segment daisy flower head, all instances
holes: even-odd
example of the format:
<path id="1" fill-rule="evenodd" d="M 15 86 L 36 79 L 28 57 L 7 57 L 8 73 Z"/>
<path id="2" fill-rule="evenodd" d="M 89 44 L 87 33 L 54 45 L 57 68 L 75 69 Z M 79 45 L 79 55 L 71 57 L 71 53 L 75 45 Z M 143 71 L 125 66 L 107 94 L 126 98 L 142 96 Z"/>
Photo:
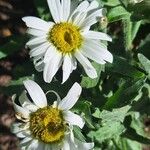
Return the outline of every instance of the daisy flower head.
<path id="1" fill-rule="evenodd" d="M 49 106 L 47 103 L 47 99 L 46 96 L 38 84 L 31 80 L 25 80 L 24 84 L 27 91 L 23 93 L 19 98 L 20 105 L 16 104 L 15 99 L 15 94 L 13 97 L 13 103 L 17 118 L 23 122 L 15 123 L 12 128 L 13 133 L 15 133 L 18 137 L 23 139 L 20 144 L 22 150 L 88 150 L 93 148 L 94 144 L 92 143 L 85 143 L 80 141 L 74 137 L 73 130 L 73 125 L 83 128 L 85 122 L 80 116 L 70 111 L 70 110 L 74 105 L 77 101 L 81 93 L 81 88 L 79 84 L 75 83 L 69 91 L 66 97 L 61 100 L 59 96 L 56 92 L 52 91 L 57 97 L 57 101 L 55 101 L 53 105 Z M 32 100 L 32 101 L 26 96 L 27 92 Z"/>
<path id="2" fill-rule="evenodd" d="M 75 7 L 71 1 L 72 0 L 47 0 L 49 8 L 53 18 L 54 22 L 49 21 L 49 22 L 43 20 L 39 18 L 29 16 L 22 19 L 26 24 L 29 28 L 27 32 L 34 37 L 26 43 L 27 46 L 31 49 L 30 54 L 33 60 L 35 67 L 38 71 L 43 71 L 43 77 L 45 82 L 51 82 L 54 76 L 57 72 L 60 67 L 62 66 L 63 73 L 63 77 L 62 82 L 63 83 L 68 79 L 73 70 L 77 69 L 77 61 L 82 65 L 86 74 L 91 78 L 97 78 L 97 73 L 95 69 L 92 65 L 89 59 L 94 61 L 100 64 L 104 64 L 108 62 L 112 63 L 113 59 L 113 56 L 101 42 L 101 40 L 112 41 L 111 37 L 106 34 L 107 33 L 98 32 L 90 30 L 91 26 L 99 21 L 100 18 L 103 17 L 103 9 L 99 9 L 99 3 L 95 0 L 90 3 L 86 0 L 82 2 Z"/>

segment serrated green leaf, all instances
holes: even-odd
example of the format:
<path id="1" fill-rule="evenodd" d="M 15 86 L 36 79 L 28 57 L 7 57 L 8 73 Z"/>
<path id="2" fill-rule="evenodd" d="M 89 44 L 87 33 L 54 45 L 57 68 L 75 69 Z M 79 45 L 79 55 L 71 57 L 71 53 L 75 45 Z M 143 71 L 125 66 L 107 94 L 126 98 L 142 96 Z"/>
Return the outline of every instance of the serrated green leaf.
<path id="1" fill-rule="evenodd" d="M 83 76 L 81 82 L 81 86 L 85 88 L 91 88 L 96 86 L 99 80 L 101 72 L 104 71 L 105 66 L 103 65 L 101 65 L 95 62 L 92 63 L 92 64 L 96 70 L 98 75 L 98 77 L 94 79 L 89 78 L 91 77 Z"/>
<path id="2" fill-rule="evenodd" d="M 103 124 L 107 124 L 105 123 L 110 124 L 114 122 L 123 122 L 124 119 L 127 114 L 127 113 L 131 106 L 128 105 L 117 109 L 114 109 L 111 111 L 104 110 L 100 113 L 97 112 L 97 114 L 95 114 L 96 118 L 98 118 L 102 119 L 101 122 Z"/>
<path id="3" fill-rule="evenodd" d="M 130 14 L 125 8 L 120 5 L 121 6 L 117 6 L 109 10 L 107 17 L 108 17 L 108 21 L 111 22 L 117 21 L 122 19 L 129 18 Z"/>
<path id="4" fill-rule="evenodd" d="M 108 125 L 108 124 L 105 126 L 101 127 L 96 131 L 90 131 L 88 135 L 88 137 L 92 138 L 93 139 L 94 139 L 99 142 L 103 142 L 105 140 L 114 138 L 115 136 L 117 137 L 125 131 L 125 129 L 123 125 L 119 122 L 115 122 L 113 123 L 112 123 Z"/>

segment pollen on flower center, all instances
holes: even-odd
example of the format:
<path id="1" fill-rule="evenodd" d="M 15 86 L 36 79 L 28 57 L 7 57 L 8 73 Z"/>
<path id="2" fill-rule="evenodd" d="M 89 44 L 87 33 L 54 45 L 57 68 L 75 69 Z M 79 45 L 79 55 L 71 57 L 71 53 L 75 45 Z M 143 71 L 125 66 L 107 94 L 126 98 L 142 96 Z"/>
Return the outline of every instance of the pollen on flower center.
<path id="1" fill-rule="evenodd" d="M 56 23 L 50 31 L 48 35 L 48 39 L 57 49 L 63 53 L 68 53 L 73 52 L 81 46 L 83 39 L 81 35 L 78 27 L 70 23 L 58 23 L 57 25 Z"/>
<path id="2" fill-rule="evenodd" d="M 30 118 L 30 129 L 33 136 L 38 139 L 46 143 L 55 143 L 61 141 L 63 139 L 66 128 L 61 110 L 60 110 L 56 108 L 50 107 L 52 106 L 48 106 L 46 107 L 38 109 L 36 112 L 31 113 Z"/>

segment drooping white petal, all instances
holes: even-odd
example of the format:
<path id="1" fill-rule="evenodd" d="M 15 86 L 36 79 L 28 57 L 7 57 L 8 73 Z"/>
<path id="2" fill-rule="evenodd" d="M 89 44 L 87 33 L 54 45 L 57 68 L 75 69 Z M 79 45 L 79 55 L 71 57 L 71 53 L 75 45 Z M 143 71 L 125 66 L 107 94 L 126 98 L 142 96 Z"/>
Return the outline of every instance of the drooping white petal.
<path id="1" fill-rule="evenodd" d="M 99 17 L 100 17 L 104 16 L 102 15 L 102 11 L 104 10 L 100 9 L 96 11 L 95 11 L 86 18 L 80 27 L 82 29 L 83 29 L 90 26 L 94 24 L 98 21 Z"/>
<path id="2" fill-rule="evenodd" d="M 89 58 L 94 60 L 99 63 L 104 64 L 102 61 L 103 60 L 107 61 L 111 63 L 112 63 L 113 59 L 113 57 L 111 53 L 106 49 L 106 47 L 101 46 L 100 43 L 96 42 L 97 41 L 87 40 L 85 43 L 84 47 L 83 48 L 83 52 L 85 56 L 89 57 Z"/>
<path id="3" fill-rule="evenodd" d="M 34 63 L 35 67 L 35 69 L 39 72 L 43 71 L 44 66 L 44 62 L 43 61 L 39 61 L 39 62 Z"/>
<path id="4" fill-rule="evenodd" d="M 48 23 L 45 21 L 41 19 L 36 17 L 29 16 L 27 17 L 23 17 L 22 19 L 26 24 L 28 27 L 38 29 L 44 31 L 48 31 L 50 27 L 50 23 Z"/>
<path id="5" fill-rule="evenodd" d="M 44 57 L 44 61 L 43 59 L 44 63 L 50 62 L 49 61 L 56 56 L 58 52 L 57 51 L 56 49 L 52 44 L 47 50 Z"/>
<path id="6" fill-rule="evenodd" d="M 75 54 L 75 56 L 79 62 L 80 62 L 84 69 L 87 75 L 91 78 L 96 78 L 97 77 L 97 73 L 95 69 L 91 64 L 89 60 L 80 53 L 82 52 L 77 51 Z"/>
<path id="7" fill-rule="evenodd" d="M 73 113 L 70 111 L 65 111 L 63 112 L 65 121 L 66 121 L 70 124 L 72 125 L 76 125 L 80 127 L 82 129 L 85 123 L 83 119 L 78 115 Z"/>
<path id="8" fill-rule="evenodd" d="M 108 35 L 105 33 L 93 31 L 90 31 L 86 32 L 84 34 L 84 31 L 82 35 L 86 38 L 89 39 L 96 39 L 101 40 L 112 41 L 112 38 Z"/>
<path id="9" fill-rule="evenodd" d="M 25 87 L 27 90 L 32 99 L 36 105 L 40 108 L 47 106 L 47 100 L 45 95 L 43 91 L 38 84 L 31 80 L 27 80 L 23 82 L 25 86 Z"/>
<path id="10" fill-rule="evenodd" d="M 71 1 L 69 0 L 63 0 L 61 1 L 62 3 L 62 20 L 60 21 L 67 21 L 70 13 L 70 9 Z"/>
<path id="11" fill-rule="evenodd" d="M 63 98 L 61 102 L 58 104 L 58 108 L 60 108 L 62 110 L 68 110 L 72 108 L 75 104 L 79 98 L 80 95 L 82 90 L 81 86 L 76 82 L 76 84 L 75 82 L 69 91 L 65 98 Z"/>
<path id="12" fill-rule="evenodd" d="M 47 42 L 46 36 L 39 36 L 41 37 L 37 37 L 30 40 L 26 43 L 27 46 L 39 44 L 46 42 Z"/>
<path id="13" fill-rule="evenodd" d="M 47 32 L 45 31 L 32 28 L 28 28 L 27 32 L 26 30 L 27 33 L 32 35 L 35 36 L 44 36 L 45 34 L 45 37 Z"/>
<path id="14" fill-rule="evenodd" d="M 63 79 L 62 83 L 64 83 L 69 77 L 72 71 L 72 63 L 71 58 L 72 60 L 71 56 L 67 55 L 65 55 L 64 58 L 63 67 L 62 65 L 63 75 Z"/>
<path id="15" fill-rule="evenodd" d="M 58 52 L 57 51 L 57 55 L 54 56 L 56 57 L 54 57 L 48 62 L 46 62 L 44 69 L 43 75 L 44 81 L 50 83 L 52 80 L 54 76 L 60 67 L 62 63 L 62 54 Z"/>
<path id="16" fill-rule="evenodd" d="M 78 148 L 76 149 L 81 150 L 90 150 L 94 147 L 94 143 L 88 143 L 82 142 L 75 138 L 75 142 L 77 146 L 78 144 Z"/>
<path id="17" fill-rule="evenodd" d="M 16 95 L 13 95 L 12 98 L 13 105 L 16 112 L 17 112 L 17 116 L 18 115 L 21 117 L 25 118 L 29 118 L 29 114 L 30 114 L 29 110 L 26 109 L 16 104 L 15 101 Z"/>
<path id="18" fill-rule="evenodd" d="M 38 46 L 30 51 L 29 53 L 31 57 L 34 57 L 39 55 L 44 54 L 50 45 L 48 42 L 46 42 L 44 43 L 39 46 Z"/>
<path id="19" fill-rule="evenodd" d="M 61 22 L 61 17 L 62 13 L 61 15 L 62 8 L 61 7 L 60 0 L 47 0 L 50 11 L 55 22 L 57 23 Z"/>

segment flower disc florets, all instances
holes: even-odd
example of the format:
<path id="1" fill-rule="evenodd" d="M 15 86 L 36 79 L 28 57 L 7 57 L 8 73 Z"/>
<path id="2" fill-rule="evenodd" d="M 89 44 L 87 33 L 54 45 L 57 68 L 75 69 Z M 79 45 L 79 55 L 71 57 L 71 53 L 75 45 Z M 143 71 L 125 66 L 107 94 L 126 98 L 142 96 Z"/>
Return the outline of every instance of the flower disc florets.
<path id="1" fill-rule="evenodd" d="M 64 135 L 66 128 L 61 110 L 57 109 L 59 108 L 54 108 L 51 106 L 46 106 L 48 107 L 41 108 L 37 110 L 37 111 L 30 114 L 30 129 L 33 136 L 38 139 L 46 143 L 53 143 L 61 141 L 64 137 Z"/>

